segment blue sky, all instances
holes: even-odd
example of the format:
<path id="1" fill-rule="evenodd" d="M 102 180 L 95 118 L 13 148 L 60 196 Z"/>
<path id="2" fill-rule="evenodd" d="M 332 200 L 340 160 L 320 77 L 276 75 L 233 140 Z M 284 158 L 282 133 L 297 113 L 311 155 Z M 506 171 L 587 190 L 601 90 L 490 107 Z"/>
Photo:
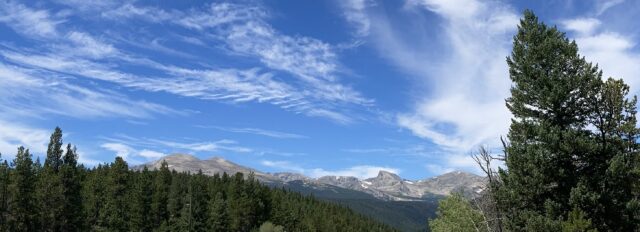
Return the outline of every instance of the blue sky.
<path id="1" fill-rule="evenodd" d="M 374 176 L 380 169 L 395 172 L 408 179 L 420 179 L 453 170 L 478 171 L 468 154 L 481 145 L 499 149 L 499 137 L 506 134 L 511 115 L 503 105 L 510 86 L 505 58 L 510 52 L 511 41 L 522 10 L 531 8 L 545 22 L 557 26 L 578 42 L 583 55 L 603 68 L 605 76 L 621 77 L 630 84 L 635 95 L 640 85 L 640 52 L 638 46 L 640 3 L 636 1 L 520 1 L 429 0 L 379 1 L 370 0 L 286 1 L 98 1 L 56 0 L 52 1 L 0 1 L 0 151 L 5 159 L 12 159 L 17 146 L 24 145 L 42 157 L 49 135 L 55 126 L 60 126 L 65 134 L 64 140 L 79 146 L 80 161 L 90 165 L 111 161 L 118 154 L 132 164 L 139 164 L 172 153 L 190 153 L 202 158 L 220 156 L 237 163 L 270 172 L 286 171 L 301 172 L 310 176 L 333 175 Z"/>

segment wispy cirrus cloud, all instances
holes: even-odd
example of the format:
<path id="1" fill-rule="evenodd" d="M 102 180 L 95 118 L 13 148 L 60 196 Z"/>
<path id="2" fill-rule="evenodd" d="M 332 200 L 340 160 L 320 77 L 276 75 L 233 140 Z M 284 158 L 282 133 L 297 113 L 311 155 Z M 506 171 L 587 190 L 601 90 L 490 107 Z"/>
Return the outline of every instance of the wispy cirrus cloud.
<path id="1" fill-rule="evenodd" d="M 56 27 L 64 21 L 63 19 L 59 19 L 46 10 L 38 10 L 30 8 L 24 5 L 8 1 L 4 1 L 0 3 L 0 21 L 13 28 L 17 32 L 21 33 L 28 36 L 34 36 L 44 38 L 58 35 Z"/>
<path id="2" fill-rule="evenodd" d="M 369 21 L 370 40 L 381 56 L 407 75 L 409 80 L 415 83 L 419 93 L 413 96 L 412 110 L 396 115 L 396 124 L 417 136 L 433 143 L 437 146 L 434 150 L 438 152 L 436 164 L 443 166 L 439 170 L 461 169 L 472 170 L 476 167 L 468 153 L 480 145 L 499 146 L 499 136 L 506 133 L 511 115 L 504 105 L 504 99 L 508 96 L 510 83 L 504 58 L 509 54 L 511 38 L 519 19 L 518 14 L 509 6 L 500 2 L 491 2 L 471 0 L 444 1 L 440 0 L 408 0 L 398 14 L 413 15 L 407 19 L 423 18 L 427 16 L 437 16 L 438 20 L 427 25 L 414 21 L 390 20 L 391 16 L 383 10 L 358 10 L 357 14 L 360 22 Z M 404 22 L 427 32 L 423 34 L 410 33 L 403 30 Z M 346 10 L 345 14 L 353 14 L 354 7 Z M 430 46 L 421 46 L 425 41 L 429 41 Z M 371 152 L 390 152 L 383 149 Z M 429 34 L 438 34 L 438 37 L 430 37 Z M 405 152 L 399 150 L 393 152 Z"/>
<path id="3" fill-rule="evenodd" d="M 53 73 L 10 65 L 0 64 L 0 86 L 3 90 L 0 94 L 0 105 L 4 110 L 4 117 L 10 117 L 15 120 L 19 117 L 33 117 L 37 118 L 44 117 L 48 114 L 53 114 L 70 117 L 79 118 L 112 117 L 149 118 L 156 114 L 165 114 L 180 115 L 185 113 L 161 105 L 138 100 L 134 100 L 115 92 L 106 90 L 92 89 L 69 83 L 68 78 Z"/>
<path id="4" fill-rule="evenodd" d="M 208 128 L 220 130 L 229 132 L 251 134 L 265 136 L 274 138 L 289 139 L 296 139 L 309 138 L 303 135 L 292 133 L 278 131 L 247 127 L 240 128 L 234 127 L 210 126 L 199 125 L 195 127 L 204 128 Z"/>
<path id="5" fill-rule="evenodd" d="M 347 22 L 351 24 L 355 29 L 354 35 L 360 37 L 368 36 L 370 32 L 371 23 L 368 16 L 367 17 L 366 9 L 371 6 L 375 4 L 375 2 L 371 0 L 346 0 L 342 1 L 337 1 L 341 8 L 343 12 L 343 16 Z"/>
<path id="6" fill-rule="evenodd" d="M 396 63 L 408 73 L 417 77 L 419 82 L 428 83 L 429 90 L 426 95 L 417 97 L 413 112 L 399 114 L 397 120 L 398 125 L 408 129 L 414 134 L 438 144 L 441 148 L 457 154 L 465 153 L 482 144 L 497 145 L 499 136 L 505 134 L 511 116 L 504 105 L 504 99 L 508 96 L 510 83 L 504 58 L 509 54 L 511 37 L 518 22 L 518 15 L 508 6 L 497 3 L 471 0 L 460 1 L 418 0 L 408 2 L 408 7 L 419 13 L 435 14 L 441 18 L 442 39 L 437 42 L 445 46 L 445 52 L 432 56 L 421 54 L 434 54 L 423 50 L 408 50 L 403 47 L 395 47 L 401 52 L 389 54 L 388 59 Z M 383 50 L 388 50 L 385 44 L 397 44 L 401 38 L 393 34 L 399 33 L 388 27 L 377 29 L 379 44 Z M 409 59 L 413 57 L 424 57 L 419 65 Z"/>
<path id="7" fill-rule="evenodd" d="M 38 51 L 13 48 L 0 51 L 5 58 L 15 64 L 115 83 L 131 88 L 155 92 L 163 92 L 202 99 L 238 103 L 254 101 L 272 104 L 286 110 L 305 114 L 309 116 L 327 118 L 340 123 L 350 123 L 355 120 L 344 111 L 345 107 L 367 107 L 372 105 L 373 101 L 362 96 L 359 92 L 340 82 L 340 63 L 332 45 L 310 37 L 284 35 L 266 22 L 270 14 L 262 7 L 228 3 L 213 3 L 204 8 L 194 8 L 182 11 L 177 10 L 167 11 L 149 6 L 139 6 L 132 3 L 87 5 L 78 6 L 78 12 L 92 12 L 99 9 L 103 18 L 120 22 L 141 19 L 150 24 L 170 24 L 184 28 L 189 32 L 180 38 L 190 38 L 201 42 L 195 46 L 204 46 L 203 41 L 220 45 L 228 56 L 243 59 L 254 59 L 260 62 L 264 67 L 215 68 L 199 65 L 165 65 L 145 57 L 140 57 L 135 51 L 131 51 L 114 39 L 108 41 L 77 28 L 67 27 L 63 24 L 64 16 L 45 10 L 37 10 L 18 3 L 7 3 L 5 9 L 18 8 L 38 16 L 13 29 L 31 39 L 41 39 L 35 35 L 46 33 L 48 37 Z M 134 65 L 159 74 L 151 76 L 120 67 Z M 162 50 L 167 55 L 177 55 L 175 51 L 167 51 L 167 47 L 158 45 L 157 40 L 146 48 Z M 41 25 L 50 25 L 40 33 L 29 33 L 25 28 Z M 7 11 L 5 23 L 14 22 L 20 16 L 15 12 Z M 77 12 L 76 17 L 87 16 Z"/>
<path id="8" fill-rule="evenodd" d="M 596 15 L 600 15 L 602 14 L 611 8 L 620 4 L 624 2 L 626 0 L 597 0 L 596 3 Z"/>
<path id="9" fill-rule="evenodd" d="M 311 101 L 319 101 L 330 104 L 342 104 L 371 105 L 374 101 L 363 97 L 355 90 L 338 82 L 339 64 L 334 47 L 319 40 L 307 37 L 283 35 L 265 21 L 269 14 L 262 8 L 255 6 L 247 6 L 239 4 L 223 3 L 221 4 L 212 4 L 205 11 L 191 10 L 189 14 L 175 13 L 170 14 L 171 21 L 187 28 L 196 30 L 225 45 L 232 55 L 241 55 L 258 59 L 268 68 L 288 73 L 295 77 L 305 89 L 301 95 L 306 98 L 312 98 Z M 313 116 L 327 117 L 346 123 L 345 116 L 330 109 L 317 109 L 317 106 L 303 106 L 297 107 Z M 144 7 L 127 6 L 138 10 L 128 10 L 133 12 L 146 11 Z M 128 17 L 145 17 L 136 13 L 129 13 Z"/>
<path id="10" fill-rule="evenodd" d="M 163 154 L 182 153 L 198 153 L 203 152 L 207 153 L 220 152 L 249 153 L 254 151 L 253 149 L 239 145 L 237 141 L 227 139 L 223 139 L 212 141 L 180 141 L 164 139 L 151 138 L 141 137 L 143 138 L 129 136 L 120 134 L 112 137 L 100 137 L 104 140 L 103 144 L 121 144 L 115 147 L 122 148 L 121 151 L 143 151 L 145 150 L 156 151 Z M 140 154 L 137 156 L 142 156 L 152 161 L 152 154 L 159 154 L 146 152 L 146 154 Z M 130 152 L 126 154 L 132 154 L 135 152 Z M 111 147 L 115 146 L 107 145 Z M 115 150 L 115 148 L 110 150 Z"/>

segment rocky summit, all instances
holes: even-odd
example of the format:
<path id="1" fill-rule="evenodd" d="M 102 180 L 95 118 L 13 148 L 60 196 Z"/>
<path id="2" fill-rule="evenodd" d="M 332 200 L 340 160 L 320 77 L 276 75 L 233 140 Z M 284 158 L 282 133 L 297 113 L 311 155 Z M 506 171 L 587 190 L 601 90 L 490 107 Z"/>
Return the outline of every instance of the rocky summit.
<path id="1" fill-rule="evenodd" d="M 386 171 L 380 171 L 376 177 L 363 180 L 349 176 L 325 176 L 317 178 L 311 178 L 299 173 L 282 172 L 278 173 L 267 173 L 239 165 L 219 157 L 202 160 L 188 154 L 174 154 L 149 163 L 133 167 L 138 170 L 144 167 L 155 169 L 161 166 L 162 161 L 166 161 L 170 169 L 180 172 L 188 172 L 195 173 L 200 170 L 207 175 L 211 175 L 224 173 L 233 174 L 240 172 L 245 174 L 254 173 L 256 179 L 267 184 L 278 185 L 285 185 L 292 182 L 301 183 L 305 186 L 315 189 L 321 189 L 329 186 L 358 191 L 372 196 L 378 199 L 392 201 L 417 201 L 435 196 L 445 196 L 455 192 L 458 192 L 470 197 L 475 197 L 483 192 L 485 184 L 485 178 L 471 173 L 456 171 L 423 180 L 406 180 L 394 173 Z"/>

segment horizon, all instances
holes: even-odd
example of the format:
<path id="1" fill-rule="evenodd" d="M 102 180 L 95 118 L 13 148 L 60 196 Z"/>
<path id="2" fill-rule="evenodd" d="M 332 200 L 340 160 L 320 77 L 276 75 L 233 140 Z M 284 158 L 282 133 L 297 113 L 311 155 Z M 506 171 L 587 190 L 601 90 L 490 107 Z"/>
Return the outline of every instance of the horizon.
<path id="1" fill-rule="evenodd" d="M 577 42 L 581 54 L 602 69 L 605 77 L 621 78 L 631 86 L 631 95 L 638 95 L 640 79 L 633 75 L 640 72 L 640 29 L 629 28 L 628 22 L 638 21 L 640 2 L 624 1 L 534 2 L 520 1 L 487 2 L 476 0 L 444 1 L 433 0 L 379 1 L 374 0 L 285 2 L 241 1 L 163 2 L 87 2 L 71 0 L 0 2 L 0 110 L 0 151 L 3 159 L 12 159 L 18 146 L 24 146 L 43 160 L 50 134 L 57 125 L 63 129 L 65 142 L 77 145 L 81 163 L 89 166 L 112 161 L 120 155 L 133 167 L 169 154 L 186 153 L 201 158 L 218 156 L 240 165 L 267 172 L 296 172 L 307 176 L 322 175 L 353 176 L 364 179 L 374 176 L 381 170 L 395 173 L 409 180 L 419 180 L 458 170 L 478 174 L 479 170 L 469 155 L 482 145 L 500 153 L 500 136 L 506 136 L 511 116 L 504 103 L 511 87 L 505 59 L 510 53 L 513 37 L 523 10 L 531 8 L 544 23 L 556 26 Z"/>
<path id="2" fill-rule="evenodd" d="M 287 174 L 299 174 L 312 179 L 317 179 L 323 177 L 354 177 L 360 180 L 365 180 L 369 178 L 374 178 L 380 175 L 380 173 L 385 172 L 397 175 L 404 181 L 421 181 L 452 173 L 458 174 L 463 173 L 477 175 L 477 174 L 460 170 L 453 170 L 433 176 L 421 179 L 409 179 L 405 178 L 399 174 L 391 171 L 383 170 L 379 170 L 376 176 L 366 177 L 364 178 L 355 176 L 335 175 L 311 176 L 305 174 L 300 172 L 294 171 L 270 172 L 263 172 L 262 170 L 251 167 L 240 166 L 251 169 L 261 173 L 273 175 L 286 173 Z M 157 162 L 163 161 L 166 157 L 175 156 L 187 156 L 198 159 L 198 161 L 203 161 L 207 160 L 220 159 L 230 162 L 236 165 L 240 165 L 238 164 L 221 156 L 213 156 L 201 158 L 193 155 L 181 153 L 174 153 L 172 154 L 168 154 L 155 160 L 152 160 L 146 163 L 131 166 L 129 167 L 133 169 L 140 168 L 140 166 L 144 166 L 149 167 L 149 165 L 157 164 Z M 149 170 L 154 170 L 154 168 Z"/>

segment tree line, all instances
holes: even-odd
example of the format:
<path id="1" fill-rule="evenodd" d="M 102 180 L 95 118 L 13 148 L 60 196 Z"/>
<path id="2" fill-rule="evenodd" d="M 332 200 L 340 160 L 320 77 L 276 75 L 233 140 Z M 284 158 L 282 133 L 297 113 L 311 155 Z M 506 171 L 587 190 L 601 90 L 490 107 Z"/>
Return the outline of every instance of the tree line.
<path id="1" fill-rule="evenodd" d="M 87 168 L 77 162 L 77 149 L 69 144 L 63 150 L 62 131 L 56 128 L 50 140 L 43 165 L 38 158 L 34 161 L 28 149 L 21 146 L 12 162 L 0 161 L 0 231 L 63 231 L 67 232 L 80 231 L 363 231 L 393 231 L 392 228 L 355 213 L 341 206 L 316 200 L 311 196 L 306 196 L 283 189 L 274 189 L 258 183 L 250 173 L 247 177 L 240 172 L 230 176 L 226 173 L 207 176 L 202 173 L 180 173 L 170 170 L 166 162 L 157 170 L 145 169 L 133 172 L 121 157 L 116 157 L 114 162 Z"/>
<path id="2" fill-rule="evenodd" d="M 508 135 L 503 140 L 503 153 L 496 156 L 483 147 L 474 157 L 488 177 L 489 185 L 483 197 L 470 200 L 455 195 L 441 202 L 438 211 L 438 217 L 430 222 L 430 228 L 434 231 L 640 231 L 640 159 L 638 141 L 639 130 L 637 126 L 636 96 L 629 97 L 629 86 L 619 79 L 602 79 L 602 70 L 578 54 L 578 46 L 554 26 L 549 26 L 539 20 L 532 11 L 526 10 L 513 40 L 513 50 L 507 61 L 512 82 L 511 97 L 506 99 L 506 105 L 513 115 Z M 504 162 L 504 167 L 495 168 L 491 163 L 496 160 Z"/>

